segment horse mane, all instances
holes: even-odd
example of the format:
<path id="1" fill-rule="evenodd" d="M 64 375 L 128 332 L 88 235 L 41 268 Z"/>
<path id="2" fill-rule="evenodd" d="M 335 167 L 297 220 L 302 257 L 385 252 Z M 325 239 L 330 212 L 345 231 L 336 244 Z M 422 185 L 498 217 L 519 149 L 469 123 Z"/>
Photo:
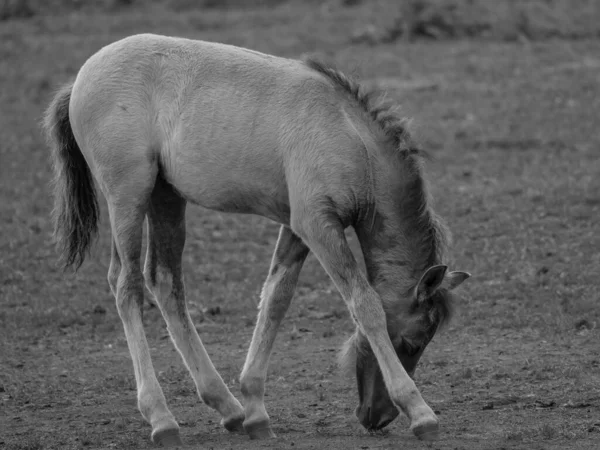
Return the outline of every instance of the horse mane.
<path id="1" fill-rule="evenodd" d="M 414 243 L 421 248 L 429 249 L 425 258 L 415 268 L 414 279 L 418 280 L 420 275 L 428 268 L 441 262 L 450 239 L 449 232 L 442 221 L 431 208 L 427 184 L 422 172 L 423 159 L 430 159 L 429 155 L 415 144 L 408 129 L 409 120 L 399 114 L 399 109 L 397 103 L 386 99 L 382 92 L 376 89 L 369 89 L 334 67 L 312 57 L 304 58 L 305 64 L 328 79 L 351 99 L 383 133 L 391 143 L 397 161 L 413 175 L 411 181 L 407 183 L 402 202 L 405 210 L 415 210 L 417 214 L 412 225 L 419 234 L 419 240 Z M 450 318 L 452 310 L 452 297 L 448 291 L 437 295 L 432 307 L 431 317 L 440 327 Z"/>
<path id="2" fill-rule="evenodd" d="M 408 130 L 409 119 L 400 115 L 397 103 L 385 98 L 385 93 L 374 88 L 368 89 L 352 78 L 328 64 L 308 56 L 304 61 L 307 66 L 326 77 L 336 86 L 348 94 L 391 141 L 403 156 L 411 156 L 428 157 L 427 153 L 415 146 Z"/>

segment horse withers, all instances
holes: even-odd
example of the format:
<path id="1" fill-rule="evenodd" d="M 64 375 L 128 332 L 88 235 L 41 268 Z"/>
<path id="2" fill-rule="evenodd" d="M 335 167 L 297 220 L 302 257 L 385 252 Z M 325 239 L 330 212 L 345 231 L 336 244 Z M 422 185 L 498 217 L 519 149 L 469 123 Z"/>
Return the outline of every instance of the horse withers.
<path id="1" fill-rule="evenodd" d="M 83 65 L 74 82 L 60 89 L 47 111 L 44 123 L 52 148 L 55 176 L 55 234 L 66 265 L 81 266 L 97 229 L 99 212 L 94 179 L 107 200 L 112 236 L 112 250 L 108 279 L 123 325 L 134 367 L 139 410 L 152 427 L 152 441 L 168 446 L 180 444 L 179 428 L 156 378 L 141 320 L 144 282 L 163 314 L 171 337 L 189 370 L 202 400 L 220 413 L 227 430 L 244 430 L 253 438 L 274 437 L 263 399 L 267 368 L 276 333 L 290 303 L 303 262 L 312 250 L 339 290 L 357 327 L 347 345 L 343 360 L 356 368 L 359 401 L 356 414 L 364 427 L 376 430 L 389 424 L 401 409 L 410 419 L 412 431 L 421 439 L 434 438 L 438 432 L 438 420 L 419 392 L 411 376 L 424 349 L 450 314 L 452 291 L 470 275 L 465 272 L 449 272 L 443 262 L 448 232 L 432 209 L 422 169 L 423 152 L 414 144 L 404 122 L 392 104 L 379 102 L 372 93 L 338 71 L 315 60 L 294 61 L 222 44 L 146 34 L 129 37 L 102 48 Z M 261 299 L 257 322 L 240 380 L 244 406 L 233 396 L 214 367 L 189 316 L 185 300 L 181 261 L 185 240 L 185 211 L 188 202 L 218 211 L 257 214 L 282 224 Z M 359 268 L 343 233 L 346 227 L 354 227 L 366 262 L 366 277 Z M 144 270 L 140 267 L 143 221 L 147 220 L 148 244 Z"/>

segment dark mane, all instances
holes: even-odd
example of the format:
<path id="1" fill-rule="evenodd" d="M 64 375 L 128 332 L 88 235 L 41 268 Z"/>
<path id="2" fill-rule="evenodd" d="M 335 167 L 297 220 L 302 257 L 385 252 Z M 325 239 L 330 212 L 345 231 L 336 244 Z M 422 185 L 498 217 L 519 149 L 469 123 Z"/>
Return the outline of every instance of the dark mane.
<path id="1" fill-rule="evenodd" d="M 450 235 L 449 231 L 440 217 L 432 209 L 430 203 L 428 189 L 426 182 L 420 175 L 417 179 L 418 189 L 416 186 L 409 195 L 413 197 L 406 200 L 407 203 L 411 203 L 419 208 L 420 213 L 415 222 L 416 227 L 421 233 L 421 237 L 419 245 L 430 250 L 421 266 L 417 265 L 415 268 L 416 272 L 414 277 L 419 277 L 427 269 L 432 266 L 442 263 L 450 239 Z"/>
<path id="2" fill-rule="evenodd" d="M 396 104 L 392 101 L 385 101 L 381 92 L 374 89 L 367 89 L 355 80 L 329 65 L 313 58 L 305 58 L 304 62 L 310 68 L 323 75 L 353 100 L 380 129 L 390 141 L 401 167 L 412 175 L 409 181 L 402 186 L 403 193 L 398 200 L 403 211 L 417 211 L 416 215 L 412 217 L 410 242 L 420 249 L 427 249 L 415 266 L 412 276 L 415 282 L 427 268 L 441 263 L 449 240 L 449 233 L 441 220 L 431 208 L 427 184 L 422 173 L 422 159 L 429 156 L 416 146 L 408 130 L 408 120 L 400 115 Z M 451 296 L 439 294 L 434 316 L 439 326 L 451 316 Z"/>
<path id="3" fill-rule="evenodd" d="M 330 80 L 338 87 L 349 95 L 394 144 L 396 149 L 409 155 L 426 156 L 424 152 L 414 145 L 407 127 L 409 120 L 398 113 L 398 108 L 395 102 L 384 99 L 383 92 L 375 89 L 367 89 L 357 81 L 331 66 L 314 58 L 309 57 L 304 59 L 304 63 L 310 68 L 323 75 Z"/>

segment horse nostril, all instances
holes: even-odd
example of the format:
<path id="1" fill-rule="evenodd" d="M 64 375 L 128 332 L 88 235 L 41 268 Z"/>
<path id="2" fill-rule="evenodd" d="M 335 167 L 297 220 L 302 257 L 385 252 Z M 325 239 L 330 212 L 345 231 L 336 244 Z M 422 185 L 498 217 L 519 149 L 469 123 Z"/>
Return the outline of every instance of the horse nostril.
<path id="1" fill-rule="evenodd" d="M 366 429 L 370 431 L 382 429 L 395 419 L 398 414 L 397 410 L 391 411 L 386 411 L 382 415 L 380 411 L 371 407 L 360 407 L 360 406 L 355 409 L 355 414 L 359 421 L 364 427 Z"/>
<path id="2" fill-rule="evenodd" d="M 386 411 L 379 419 L 376 426 L 374 428 L 378 430 L 381 429 L 385 427 L 389 424 L 398 416 L 399 412 L 395 409 L 391 409 L 391 410 Z"/>
<path id="3" fill-rule="evenodd" d="M 359 421 L 365 428 L 369 430 L 373 429 L 374 425 L 375 425 L 373 421 L 372 415 L 373 411 L 370 407 L 364 407 L 358 406 L 355 411 L 355 414 Z"/>

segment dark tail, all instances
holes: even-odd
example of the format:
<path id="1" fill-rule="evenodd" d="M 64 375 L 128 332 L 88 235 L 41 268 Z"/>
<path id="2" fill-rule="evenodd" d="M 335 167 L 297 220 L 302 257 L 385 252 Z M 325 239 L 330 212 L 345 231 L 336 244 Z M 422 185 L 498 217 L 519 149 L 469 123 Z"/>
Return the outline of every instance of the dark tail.
<path id="1" fill-rule="evenodd" d="M 52 152 L 54 175 L 54 204 L 53 215 L 55 240 L 65 268 L 75 264 L 75 271 L 80 267 L 98 230 L 99 208 L 92 175 L 72 132 L 69 115 L 69 106 L 73 84 L 69 83 L 60 89 L 47 109 L 43 124 Z"/>

